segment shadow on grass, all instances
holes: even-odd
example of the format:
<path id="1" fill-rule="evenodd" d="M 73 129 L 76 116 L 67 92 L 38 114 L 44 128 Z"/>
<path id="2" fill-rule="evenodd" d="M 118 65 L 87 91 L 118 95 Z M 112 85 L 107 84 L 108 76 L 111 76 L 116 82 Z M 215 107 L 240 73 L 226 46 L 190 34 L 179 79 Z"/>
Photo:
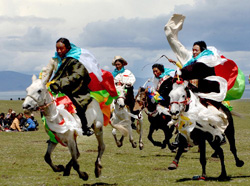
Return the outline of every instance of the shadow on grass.
<path id="1" fill-rule="evenodd" d="M 83 184 L 83 186 L 116 186 L 119 184 L 116 183 L 112 184 L 100 182 L 96 182 L 98 183 L 88 184 Z"/>
<path id="2" fill-rule="evenodd" d="M 250 178 L 250 176 L 228 176 L 227 178 L 222 180 L 218 179 L 218 177 L 207 177 L 205 181 L 216 181 L 225 182 L 233 180 L 231 179 L 244 178 Z M 183 178 L 178 180 L 175 182 L 179 182 L 194 181 L 202 181 L 200 180 L 194 180 L 191 178 Z"/>

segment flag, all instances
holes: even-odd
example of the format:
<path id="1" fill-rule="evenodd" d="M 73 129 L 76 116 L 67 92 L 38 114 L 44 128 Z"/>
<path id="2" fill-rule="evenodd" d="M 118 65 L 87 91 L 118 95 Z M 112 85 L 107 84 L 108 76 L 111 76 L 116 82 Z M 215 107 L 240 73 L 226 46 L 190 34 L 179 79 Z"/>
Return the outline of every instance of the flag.
<path id="1" fill-rule="evenodd" d="M 244 92 L 245 88 L 245 78 L 244 74 L 238 67 L 236 63 L 232 60 L 226 58 L 222 55 L 221 54 L 221 58 L 227 60 L 222 64 L 220 64 L 214 67 L 216 75 L 221 77 L 225 79 L 227 82 L 227 91 L 226 96 L 224 100 L 227 101 L 239 99 L 241 98 Z"/>

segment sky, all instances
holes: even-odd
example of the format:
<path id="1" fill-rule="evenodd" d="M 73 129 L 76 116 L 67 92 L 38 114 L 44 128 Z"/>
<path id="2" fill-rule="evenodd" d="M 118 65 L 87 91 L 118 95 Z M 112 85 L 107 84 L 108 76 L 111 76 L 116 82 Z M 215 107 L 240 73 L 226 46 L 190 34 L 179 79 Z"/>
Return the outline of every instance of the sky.
<path id="1" fill-rule="evenodd" d="M 61 37 L 68 38 L 71 42 L 80 47 L 88 50 L 95 56 L 101 67 L 106 70 L 113 71 L 114 67 L 111 64 L 113 58 L 117 55 L 121 56 L 129 62 L 126 68 L 132 71 L 136 77 L 144 78 L 153 76 L 151 68 L 152 64 L 163 54 L 173 59 L 176 59 L 167 41 L 164 31 L 164 27 L 170 18 L 174 13 L 186 15 L 186 17 L 183 27 L 179 34 L 179 39 L 187 49 L 191 50 L 194 42 L 200 40 L 204 40 L 208 46 L 215 46 L 225 56 L 230 59 L 234 60 L 245 75 L 250 74 L 250 6 L 249 0 L 160 0 L 58 0 L 0 0 L 0 71 L 15 71 L 27 74 L 38 74 L 41 69 L 48 64 L 50 58 L 54 56 L 56 41 Z M 164 64 L 166 68 L 176 68 L 166 60 L 162 58 L 157 62 Z"/>

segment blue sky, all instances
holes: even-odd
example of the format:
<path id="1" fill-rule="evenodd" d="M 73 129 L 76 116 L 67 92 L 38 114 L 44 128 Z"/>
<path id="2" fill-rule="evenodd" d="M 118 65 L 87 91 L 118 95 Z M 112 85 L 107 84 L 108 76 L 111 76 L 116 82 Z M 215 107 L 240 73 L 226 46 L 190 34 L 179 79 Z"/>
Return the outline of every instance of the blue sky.
<path id="1" fill-rule="evenodd" d="M 250 4 L 248 0 L 179 0 L 177 1 L 171 0 L 74 0 L 70 1 L 66 0 L 0 0 L 0 53 L 1 59 L 0 64 L 0 71 L 5 70 L 17 71 L 28 74 L 37 74 L 48 62 L 55 52 L 55 43 L 58 38 L 65 37 L 78 46 L 89 50 L 95 55 L 102 68 L 111 71 L 114 69 L 111 63 L 114 56 L 119 55 L 128 61 L 128 68 L 134 73 L 136 77 L 151 77 L 152 73 L 151 66 L 160 56 L 164 54 L 171 58 L 176 59 L 166 39 L 164 32 L 164 26 L 172 15 L 176 13 L 182 14 L 186 16 L 183 28 L 179 35 L 179 39 L 190 51 L 193 43 L 198 40 L 205 40 L 208 46 L 214 46 L 221 51 L 223 55 L 235 61 L 246 75 L 250 74 Z M 157 61 L 170 68 L 175 68 L 172 64 L 168 63 L 165 58 Z M 142 70 L 145 65 L 147 66 Z"/>

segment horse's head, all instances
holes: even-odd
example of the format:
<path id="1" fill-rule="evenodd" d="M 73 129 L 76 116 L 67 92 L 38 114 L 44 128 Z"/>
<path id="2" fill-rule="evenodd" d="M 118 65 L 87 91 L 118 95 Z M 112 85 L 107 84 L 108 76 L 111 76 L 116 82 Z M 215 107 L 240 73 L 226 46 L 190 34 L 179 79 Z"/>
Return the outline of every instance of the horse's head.
<path id="1" fill-rule="evenodd" d="M 177 120 L 182 112 L 184 111 L 188 102 L 187 94 L 186 90 L 187 84 L 188 86 L 188 81 L 177 81 L 173 84 L 173 88 L 169 95 L 170 99 L 170 112 L 172 119 Z"/>
<path id="2" fill-rule="evenodd" d="M 144 108 L 147 97 L 146 96 L 146 89 L 144 87 L 140 87 L 137 94 L 135 98 L 135 104 L 133 110 L 136 111 L 140 111 Z"/>
<path id="3" fill-rule="evenodd" d="M 32 84 L 26 89 L 27 95 L 24 101 L 22 106 L 24 110 L 32 111 L 36 111 L 39 107 L 45 105 L 48 101 L 48 97 L 46 96 L 48 92 L 46 86 L 46 82 L 41 80 L 42 79 L 36 79 L 38 78 L 34 75 L 33 74 L 32 80 Z"/>
<path id="4" fill-rule="evenodd" d="M 125 107 L 125 100 L 126 94 L 125 85 L 116 85 L 116 89 L 118 93 L 119 91 L 119 95 L 118 97 L 115 101 L 115 105 L 116 103 L 119 107 L 121 109 Z"/>

